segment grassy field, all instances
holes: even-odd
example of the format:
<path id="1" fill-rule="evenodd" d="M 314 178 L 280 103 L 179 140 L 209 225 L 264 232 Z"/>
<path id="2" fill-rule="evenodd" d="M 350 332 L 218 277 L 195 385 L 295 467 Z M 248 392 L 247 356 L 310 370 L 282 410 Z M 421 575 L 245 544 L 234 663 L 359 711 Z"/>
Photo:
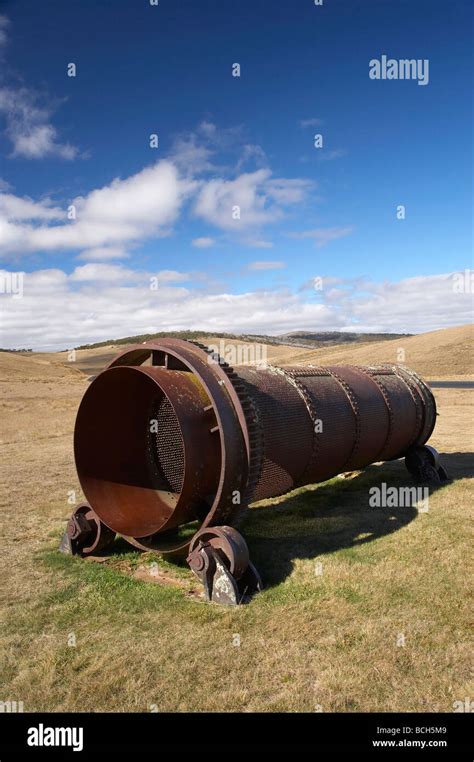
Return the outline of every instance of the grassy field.
<path id="1" fill-rule="evenodd" d="M 358 364 L 403 363 L 429 379 L 448 378 L 460 378 L 472 375 L 474 366 L 473 355 L 474 338 L 472 325 L 461 326 L 393 340 L 375 341 L 308 350 L 288 345 L 259 345 L 265 347 L 268 362 L 275 365 L 319 364 L 326 365 L 346 363 Z M 88 375 L 93 375 L 100 371 L 118 352 L 124 351 L 125 345 L 106 345 L 94 349 L 80 350 L 76 354 L 74 363 L 68 362 L 69 357 L 67 352 L 43 355 L 42 360 L 50 362 L 55 366 L 66 363 Z M 220 347 L 221 337 L 198 337 L 200 341 Z M 242 346 L 246 343 L 227 338 L 223 340 L 225 348 L 237 345 Z M 0 369 L 2 362 L 7 362 L 0 358 Z"/>
<path id="2" fill-rule="evenodd" d="M 121 540 L 101 563 L 64 557 L 56 550 L 71 504 L 81 498 L 74 467 L 71 436 L 78 403 L 88 383 L 78 364 L 63 365 L 61 356 L 0 357 L 2 405 L 0 568 L 4 583 L 0 590 L 0 700 L 23 701 L 25 711 L 373 711 L 452 711 L 453 702 L 473 695 L 469 611 L 473 454 L 473 391 L 465 389 L 439 389 L 436 393 L 440 415 L 432 444 L 444 453 L 443 463 L 455 481 L 431 492 L 428 512 L 418 512 L 416 505 L 394 509 L 370 509 L 368 489 L 384 481 L 391 485 L 411 484 L 402 462 L 378 464 L 349 478 L 339 478 L 252 506 L 242 528 L 267 588 L 247 606 L 231 610 L 206 604 L 190 571 L 132 550 Z M 445 376 L 466 375 L 458 352 Z M 439 366 L 442 347 L 437 354 L 430 343 L 434 366 L 431 377 L 442 378 Z M 314 351 L 300 361 L 314 362 Z"/>

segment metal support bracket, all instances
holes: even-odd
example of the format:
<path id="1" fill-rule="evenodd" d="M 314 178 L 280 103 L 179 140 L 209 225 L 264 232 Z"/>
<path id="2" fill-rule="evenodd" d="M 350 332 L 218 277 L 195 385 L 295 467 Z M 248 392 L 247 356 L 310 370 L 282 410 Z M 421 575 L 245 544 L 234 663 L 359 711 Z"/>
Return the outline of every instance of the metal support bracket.
<path id="1" fill-rule="evenodd" d="M 248 602 L 254 594 L 262 589 L 262 583 L 259 575 L 248 556 L 248 549 L 244 539 L 236 530 L 230 527 L 212 527 L 198 532 L 193 539 L 187 561 L 191 569 L 198 579 L 202 582 L 207 600 L 223 605 L 237 606 Z"/>
<path id="2" fill-rule="evenodd" d="M 417 481 L 430 483 L 435 485 L 447 482 L 449 478 L 445 470 L 441 464 L 438 451 L 431 446 L 427 445 L 412 447 L 407 453 L 405 457 L 405 464 L 409 472 Z"/>
<path id="3" fill-rule="evenodd" d="M 85 503 L 76 507 L 68 521 L 66 530 L 61 540 L 59 548 L 60 552 L 67 554 L 84 556 L 91 555 L 95 552 L 99 552 L 112 543 L 115 538 L 116 533 L 103 524 L 89 505 Z"/>

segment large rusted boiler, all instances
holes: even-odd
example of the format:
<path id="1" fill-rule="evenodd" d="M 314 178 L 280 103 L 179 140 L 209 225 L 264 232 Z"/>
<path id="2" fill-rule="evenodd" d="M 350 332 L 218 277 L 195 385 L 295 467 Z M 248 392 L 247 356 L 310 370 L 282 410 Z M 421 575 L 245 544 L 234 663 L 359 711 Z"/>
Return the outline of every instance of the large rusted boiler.
<path id="1" fill-rule="evenodd" d="M 247 600 L 262 585 L 258 574 L 249 559 L 246 543 L 235 528 L 250 502 L 283 494 L 299 486 L 324 481 L 338 474 L 364 467 L 372 463 L 405 457 L 408 468 L 416 478 L 440 481 L 446 477 L 433 448 L 425 446 L 435 426 L 436 404 L 428 385 L 414 372 L 402 366 L 275 367 L 267 365 L 230 367 L 217 353 L 200 344 L 175 338 L 135 345 L 116 357 L 90 384 L 80 404 L 75 427 L 74 444 L 77 473 L 87 502 L 74 509 L 61 549 L 83 555 L 98 553 L 113 541 L 117 533 L 138 548 L 185 558 L 204 585 L 208 600 L 233 604 Z"/>

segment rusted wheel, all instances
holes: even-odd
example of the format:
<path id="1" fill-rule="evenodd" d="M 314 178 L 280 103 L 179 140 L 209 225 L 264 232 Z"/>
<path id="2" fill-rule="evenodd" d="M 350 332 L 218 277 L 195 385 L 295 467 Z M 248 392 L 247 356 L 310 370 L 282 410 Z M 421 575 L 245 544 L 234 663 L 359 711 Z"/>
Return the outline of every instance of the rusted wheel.
<path id="1" fill-rule="evenodd" d="M 406 455 L 405 462 L 407 469 L 416 480 L 430 483 L 434 485 L 448 481 L 448 477 L 444 468 L 440 465 L 439 458 L 439 454 L 436 449 L 428 445 L 416 446 L 410 449 Z"/>
<path id="2" fill-rule="evenodd" d="M 75 552 L 83 556 L 86 556 L 101 551 L 115 540 L 116 533 L 101 522 L 99 518 L 88 504 L 84 503 L 76 507 L 72 514 L 67 526 L 67 532 Z"/>
<path id="3" fill-rule="evenodd" d="M 241 534 L 233 528 L 228 526 L 218 526 L 216 527 L 208 527 L 197 532 L 192 539 L 190 547 L 190 554 L 201 546 L 207 545 L 211 546 L 214 550 L 220 551 L 220 554 L 233 577 L 237 580 L 241 578 L 249 565 L 249 553 L 247 545 Z"/>

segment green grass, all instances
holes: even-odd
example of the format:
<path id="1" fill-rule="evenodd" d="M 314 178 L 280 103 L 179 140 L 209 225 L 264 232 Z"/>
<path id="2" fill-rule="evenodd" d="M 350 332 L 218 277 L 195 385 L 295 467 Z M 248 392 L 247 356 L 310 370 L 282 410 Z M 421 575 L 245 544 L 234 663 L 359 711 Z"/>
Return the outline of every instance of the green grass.
<path id="1" fill-rule="evenodd" d="M 464 512 L 460 517 L 459 498 L 468 487 L 466 478 L 432 493 L 429 514 L 419 515 L 414 508 L 379 510 L 368 507 L 368 486 L 384 480 L 401 485 L 406 479 L 400 463 L 375 466 L 349 480 L 338 479 L 257 504 L 250 509 L 242 527 L 253 559 L 262 574 L 266 589 L 248 605 L 234 609 L 210 605 L 186 594 L 196 582 L 188 568 L 130 548 L 121 540 L 100 564 L 60 554 L 49 538 L 31 560 L 30 574 L 39 579 L 32 596 L 29 578 L 23 578 L 26 594 L 22 605 L 12 605 L 3 625 L 3 647 L 0 665 L 5 697 L 24 701 L 26 709 L 64 710 L 147 711 L 154 702 L 164 711 L 312 711 L 319 703 L 325 711 L 450 710 L 453 701 L 473 693 L 469 681 L 469 638 L 468 579 L 464 565 L 469 549 Z M 153 562 L 183 587 L 134 580 L 137 569 Z M 396 644 L 401 632 L 406 642 L 402 648 Z M 241 646 L 234 646 L 234 635 L 239 634 Z M 77 646 L 67 645 L 72 632 Z"/>

